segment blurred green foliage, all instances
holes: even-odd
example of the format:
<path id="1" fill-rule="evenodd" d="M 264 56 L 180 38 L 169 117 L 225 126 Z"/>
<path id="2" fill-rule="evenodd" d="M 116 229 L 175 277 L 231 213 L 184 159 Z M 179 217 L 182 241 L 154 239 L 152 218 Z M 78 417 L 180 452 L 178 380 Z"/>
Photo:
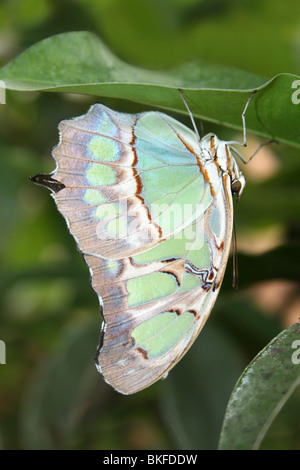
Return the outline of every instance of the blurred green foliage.
<path id="1" fill-rule="evenodd" d="M 57 125 L 60 120 L 85 113 L 90 104 L 101 99 L 64 94 L 7 92 L 6 105 L 0 105 L 0 199 L 0 242 L 0 339 L 5 341 L 7 349 L 6 365 L 0 365 L 0 447 L 7 449 L 139 449 L 216 448 L 227 402 L 233 386 L 246 365 L 278 332 L 291 323 L 289 308 L 299 300 L 299 179 L 300 169 L 299 150 L 282 145 L 274 147 L 280 170 L 266 180 L 248 179 L 246 190 L 235 211 L 238 236 L 263 232 L 275 225 L 280 228 L 281 240 L 276 248 L 260 255 L 240 254 L 240 290 L 232 291 L 230 261 L 220 295 L 208 324 L 191 350 L 165 380 L 133 396 L 121 396 L 104 383 L 94 366 L 93 359 L 100 329 L 99 301 L 88 283 L 89 272 L 49 194 L 28 181 L 29 175 L 53 171 L 54 165 L 49 151 L 58 141 Z M 235 67 L 269 78 L 280 72 L 300 74 L 300 6 L 298 1 L 247 0 L 89 0 L 13 0 L 0 3 L 0 64 L 4 65 L 35 42 L 61 32 L 83 30 L 95 32 L 118 57 L 134 65 L 150 69 L 162 70 L 196 59 Z M 300 390 L 296 390 L 277 418 L 261 447 L 269 449 L 299 449 Z M 292 282 L 293 289 L 272 317 L 248 290 L 259 283 L 281 279 Z M 138 112 L 147 108 L 127 101 L 105 98 L 103 103 L 121 111 Z M 206 129 L 214 131 L 222 138 L 230 139 L 234 134 L 220 126 L 204 124 Z M 253 168 L 263 157 L 258 154 L 250 164 Z M 188 125 L 190 120 L 179 118 Z"/>

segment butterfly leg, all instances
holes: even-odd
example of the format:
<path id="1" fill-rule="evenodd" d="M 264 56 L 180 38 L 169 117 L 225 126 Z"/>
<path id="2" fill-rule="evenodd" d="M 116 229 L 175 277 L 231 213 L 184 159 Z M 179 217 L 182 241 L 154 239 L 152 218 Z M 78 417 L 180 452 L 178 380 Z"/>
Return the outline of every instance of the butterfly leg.
<path id="1" fill-rule="evenodd" d="M 244 147 L 248 146 L 247 145 L 247 136 L 246 121 L 245 116 L 250 102 L 257 90 L 254 90 L 248 98 L 243 111 L 242 114 L 243 134 L 243 142 L 235 141 L 231 141 L 225 142 L 229 145 L 240 145 Z M 240 153 L 236 149 L 232 148 L 232 149 L 239 157 L 243 162 L 243 163 L 247 163 L 246 161 Z"/>
<path id="2" fill-rule="evenodd" d="M 278 144 L 279 142 L 275 139 L 271 139 L 259 145 L 258 147 L 245 163 L 249 163 L 258 152 L 266 145 L 268 145 L 274 143 Z"/>
<path id="3" fill-rule="evenodd" d="M 179 92 L 183 102 L 189 114 L 194 130 L 200 142 L 201 138 L 199 132 L 195 123 L 195 121 L 193 115 L 191 111 L 183 94 L 181 89 L 178 89 Z"/>

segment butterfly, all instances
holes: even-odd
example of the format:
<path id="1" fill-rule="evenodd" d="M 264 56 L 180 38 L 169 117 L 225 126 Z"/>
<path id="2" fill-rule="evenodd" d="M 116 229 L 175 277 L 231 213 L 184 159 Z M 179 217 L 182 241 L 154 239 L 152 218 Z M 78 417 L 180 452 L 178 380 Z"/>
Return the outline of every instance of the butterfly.
<path id="1" fill-rule="evenodd" d="M 131 394 L 144 389 L 166 375 L 189 349 L 205 324 L 219 293 L 229 255 L 233 228 L 233 193 L 238 200 L 245 186 L 245 179 L 232 153 L 239 154 L 232 144 L 246 144 L 245 114 L 251 95 L 243 111 L 244 142 L 224 142 L 211 132 L 200 138 L 192 116 L 194 131 L 162 112 L 150 111 L 134 115 L 114 111 L 101 104 L 94 104 L 85 115 L 62 121 L 59 125 L 60 140 L 52 153 L 57 165 L 54 172 L 49 175 L 38 174 L 30 179 L 51 189 L 53 197 L 90 270 L 92 287 L 98 295 L 103 319 L 100 342 L 95 359 L 97 368 L 109 384 L 120 393 Z"/>

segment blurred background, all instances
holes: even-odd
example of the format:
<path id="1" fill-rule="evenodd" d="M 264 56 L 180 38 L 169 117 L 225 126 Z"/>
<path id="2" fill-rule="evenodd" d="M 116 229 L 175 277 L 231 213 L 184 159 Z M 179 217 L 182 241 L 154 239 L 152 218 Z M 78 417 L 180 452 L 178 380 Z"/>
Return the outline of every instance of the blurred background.
<path id="1" fill-rule="evenodd" d="M 120 100 L 66 94 L 7 92 L 5 105 L 0 105 L 0 339 L 6 342 L 6 365 L 0 365 L 0 449 L 216 449 L 226 405 L 236 380 L 253 357 L 279 332 L 296 321 L 300 315 L 299 269 L 300 199 L 299 181 L 300 167 L 299 149 L 279 145 L 265 146 L 247 167 L 240 165 L 248 180 L 245 192 L 235 210 L 239 255 L 239 290 L 231 289 L 232 261 L 230 257 L 220 295 L 207 325 L 190 351 L 165 380 L 133 396 L 123 397 L 105 384 L 95 368 L 93 359 L 98 341 L 101 321 L 98 300 L 89 283 L 89 272 L 48 191 L 29 182 L 29 176 L 54 170 L 51 148 L 58 143 L 58 121 L 85 113 L 92 103 L 99 101 L 120 111 L 135 112 L 146 110 L 145 106 Z M 0 2 L 0 66 L 4 65 L 34 43 L 55 34 L 69 31 L 86 30 L 95 32 L 117 56 L 129 63 L 149 69 L 164 70 L 194 59 L 232 66 L 269 78 L 281 72 L 300 73 L 300 4 L 297 0 L 127 0 L 12 0 Z M 274 422 L 262 445 L 265 449 L 300 449 L 300 397 L 297 389 Z M 230 130 L 204 122 L 205 131 L 215 131 L 220 138 L 229 139 L 239 137 Z M 250 146 L 244 156 L 249 157 L 261 141 L 249 135 Z M 174 116 L 189 125 L 188 118 Z"/>

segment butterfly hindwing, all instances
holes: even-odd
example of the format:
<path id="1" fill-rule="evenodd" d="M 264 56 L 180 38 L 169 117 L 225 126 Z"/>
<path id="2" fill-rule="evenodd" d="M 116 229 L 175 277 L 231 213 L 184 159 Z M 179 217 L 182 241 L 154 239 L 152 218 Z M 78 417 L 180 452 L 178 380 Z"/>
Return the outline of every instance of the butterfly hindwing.
<path id="1" fill-rule="evenodd" d="M 93 273 L 92 283 L 95 290 L 102 293 L 105 321 L 101 346 L 97 354 L 96 361 L 106 380 L 122 393 L 133 393 L 148 386 L 163 376 L 174 366 L 195 340 L 209 315 L 218 294 L 226 263 L 230 242 L 225 234 L 231 230 L 231 220 L 227 221 L 225 214 L 231 207 L 220 194 L 221 206 L 211 205 L 202 218 L 202 225 L 207 234 L 203 236 L 203 245 L 199 248 L 200 238 L 197 242 L 197 249 L 186 249 L 187 240 L 171 238 L 142 254 L 120 261 L 116 264 L 103 259 L 94 257 L 86 259 Z"/>

